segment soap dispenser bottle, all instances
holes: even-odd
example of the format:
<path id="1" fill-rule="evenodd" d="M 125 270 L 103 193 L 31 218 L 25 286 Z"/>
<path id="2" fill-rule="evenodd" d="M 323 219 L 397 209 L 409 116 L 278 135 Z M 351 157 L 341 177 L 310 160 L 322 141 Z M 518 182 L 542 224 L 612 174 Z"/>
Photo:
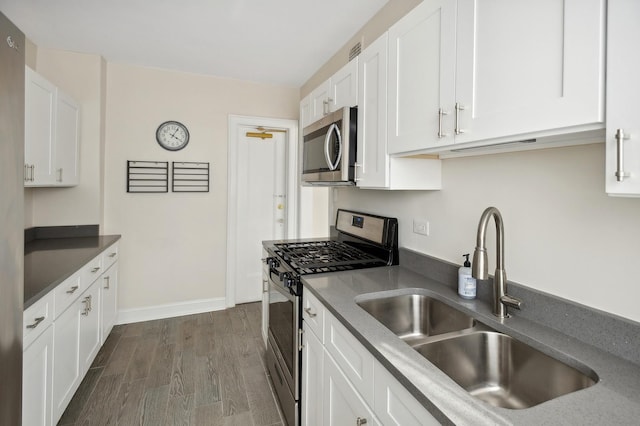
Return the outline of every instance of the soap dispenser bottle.
<path id="1" fill-rule="evenodd" d="M 474 299 L 476 296 L 476 279 L 472 277 L 471 264 L 469 261 L 469 254 L 464 254 L 465 260 L 463 266 L 460 267 L 458 271 L 458 293 L 462 298 L 469 299 Z"/>

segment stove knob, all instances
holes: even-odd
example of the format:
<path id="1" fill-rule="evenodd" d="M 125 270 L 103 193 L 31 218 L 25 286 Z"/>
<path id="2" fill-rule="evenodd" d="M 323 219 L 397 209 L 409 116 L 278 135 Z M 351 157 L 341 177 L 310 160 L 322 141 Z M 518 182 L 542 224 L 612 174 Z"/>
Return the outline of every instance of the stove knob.
<path id="1" fill-rule="evenodd" d="M 266 260 L 266 262 L 269 266 L 271 268 L 276 268 L 280 266 L 279 261 L 274 257 L 268 257 Z"/>

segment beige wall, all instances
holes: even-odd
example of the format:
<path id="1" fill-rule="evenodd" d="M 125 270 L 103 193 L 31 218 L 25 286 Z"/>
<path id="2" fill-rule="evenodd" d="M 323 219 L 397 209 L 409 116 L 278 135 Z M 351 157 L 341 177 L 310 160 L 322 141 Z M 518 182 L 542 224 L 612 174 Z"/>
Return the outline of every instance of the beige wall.
<path id="1" fill-rule="evenodd" d="M 121 277 L 120 308 L 126 310 L 173 303 L 221 298 L 225 295 L 227 204 L 227 123 L 229 114 L 297 119 L 299 90 L 218 78 L 110 63 L 107 67 L 107 97 L 105 172 L 105 232 L 122 234 L 120 264 Z M 126 189 L 126 160 L 175 161 L 200 161 L 211 163 L 210 193 L 127 194 Z M 178 120 L 188 126 L 191 136 L 188 146 L 183 151 L 171 152 L 162 149 L 154 139 L 157 125 L 166 120 Z"/>
<path id="2" fill-rule="evenodd" d="M 301 87 L 300 92 L 301 98 L 305 96 L 345 65 L 348 61 L 350 49 L 358 42 L 362 42 L 362 49 L 366 48 L 370 43 L 374 41 L 392 25 L 423 0 L 389 0 L 387 4 L 369 21 L 339 50 Z"/>
<path id="3" fill-rule="evenodd" d="M 101 162 L 100 149 L 103 138 L 101 125 L 102 105 L 104 101 L 103 72 L 104 61 L 100 56 L 82 54 L 51 49 L 37 48 L 36 61 L 36 71 L 42 75 L 76 100 L 81 105 L 80 122 L 80 185 L 69 188 L 33 188 L 25 191 L 30 219 L 26 217 L 25 226 L 47 226 L 89 224 L 102 224 L 103 191 L 101 185 Z"/>
<path id="4" fill-rule="evenodd" d="M 336 206 L 398 217 L 400 245 L 437 257 L 461 264 L 463 253 L 473 253 L 478 220 L 485 207 L 496 206 L 501 210 L 505 224 L 506 271 L 509 279 L 527 286 L 640 322 L 640 287 L 637 273 L 640 235 L 640 199 L 607 197 L 604 190 L 604 143 L 574 147 L 443 160 L 443 189 L 439 191 L 389 192 L 338 188 Z M 412 233 L 413 218 L 426 218 L 430 223 L 431 236 L 425 237 Z M 489 235 L 490 274 L 495 268 L 495 228 L 491 223 Z"/>

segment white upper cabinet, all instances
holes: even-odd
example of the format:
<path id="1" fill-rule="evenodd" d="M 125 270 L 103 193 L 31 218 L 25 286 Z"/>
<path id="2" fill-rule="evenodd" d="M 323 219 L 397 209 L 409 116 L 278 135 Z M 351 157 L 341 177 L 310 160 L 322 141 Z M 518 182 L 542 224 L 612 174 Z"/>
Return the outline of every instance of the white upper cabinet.
<path id="1" fill-rule="evenodd" d="M 357 142 L 356 185 L 361 188 L 380 189 L 441 189 L 441 165 L 439 159 L 412 158 L 392 158 L 387 153 L 387 112 L 388 34 L 385 33 L 363 50 L 359 57 L 358 94 L 358 129 Z"/>
<path id="2" fill-rule="evenodd" d="M 25 186 L 35 187 L 44 186 L 73 186 L 79 183 L 79 104 L 55 86 L 30 68 L 26 66 L 25 77 L 25 159 L 24 174 Z"/>
<path id="3" fill-rule="evenodd" d="M 446 140 L 452 140 L 451 109 L 455 101 L 455 38 L 456 22 L 455 18 L 456 2 L 449 0 L 425 0 L 389 29 L 389 74 L 388 111 L 389 115 L 388 150 L 390 154 L 419 150 L 441 144 Z M 441 108 L 449 108 L 448 115 L 438 115 Z M 448 129 L 448 137 L 443 136 L 444 128 Z M 443 138 L 438 138 L 439 132 Z"/>
<path id="4" fill-rule="evenodd" d="M 510 137 L 515 140 L 518 136 L 579 126 L 591 126 L 583 130 L 603 128 L 604 116 L 605 0 L 490 0 L 486 1 L 458 0 L 457 24 L 456 103 L 443 106 L 453 111 L 455 142 L 460 143 Z"/>
<path id="5" fill-rule="evenodd" d="M 300 105 L 300 130 L 304 129 L 307 125 L 311 123 L 311 93 L 301 100 Z"/>
<path id="6" fill-rule="evenodd" d="M 481 146 L 604 128 L 604 0 L 488 0 L 480 2 L 472 0 L 425 0 L 390 29 L 390 78 L 389 95 L 390 127 L 389 153 L 446 151 L 453 145 Z"/>
<path id="7" fill-rule="evenodd" d="M 387 49 L 388 37 L 386 33 L 361 52 L 359 59 L 358 120 L 356 174 L 355 178 L 357 186 L 373 188 L 388 186 L 387 126 Z"/>
<path id="8" fill-rule="evenodd" d="M 636 0 L 608 0 L 607 55 L 607 118 L 606 141 L 606 190 L 610 195 L 631 196 L 640 196 L 640 105 L 638 101 L 640 94 L 640 80 L 637 73 L 640 68 L 640 51 L 637 44 L 640 39 L 640 3 Z"/>
<path id="9" fill-rule="evenodd" d="M 37 186 L 43 184 L 53 184 L 55 180 L 54 172 L 55 130 L 55 123 L 56 87 L 34 71 L 27 67 L 25 75 L 25 186 Z"/>
<path id="10" fill-rule="evenodd" d="M 357 88 L 358 62 L 357 58 L 348 63 L 331 77 L 318 87 L 313 90 L 308 97 L 301 102 L 301 110 L 308 102 L 309 106 L 308 122 L 303 115 L 307 111 L 301 112 L 301 118 L 303 122 L 302 128 L 320 119 L 326 115 L 343 107 L 351 107 L 357 105 Z"/>
<path id="11" fill-rule="evenodd" d="M 55 139 L 56 143 L 55 160 L 55 176 L 57 184 L 63 186 L 73 186 L 79 184 L 79 163 L 78 159 L 79 151 L 79 106 L 77 102 L 64 93 L 58 90 L 57 96 L 56 127 Z"/>

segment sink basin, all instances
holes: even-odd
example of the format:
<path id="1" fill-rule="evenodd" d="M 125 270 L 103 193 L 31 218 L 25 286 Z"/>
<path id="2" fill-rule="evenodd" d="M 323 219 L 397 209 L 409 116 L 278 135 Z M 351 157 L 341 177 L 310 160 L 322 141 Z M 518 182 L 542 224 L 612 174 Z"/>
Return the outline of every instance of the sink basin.
<path id="1" fill-rule="evenodd" d="M 554 398 L 591 386 L 597 382 L 598 378 L 594 372 L 584 367 L 585 372 L 580 371 L 504 334 L 490 331 L 480 331 L 430 343 L 414 348 L 472 395 L 494 406 L 512 409 L 521 409 L 531 407 Z"/>
<path id="2" fill-rule="evenodd" d="M 422 344 L 428 337 L 471 328 L 475 326 L 475 320 L 471 317 L 434 298 L 417 294 L 409 294 L 379 298 L 356 302 L 359 306 L 397 335 L 412 346 Z"/>

